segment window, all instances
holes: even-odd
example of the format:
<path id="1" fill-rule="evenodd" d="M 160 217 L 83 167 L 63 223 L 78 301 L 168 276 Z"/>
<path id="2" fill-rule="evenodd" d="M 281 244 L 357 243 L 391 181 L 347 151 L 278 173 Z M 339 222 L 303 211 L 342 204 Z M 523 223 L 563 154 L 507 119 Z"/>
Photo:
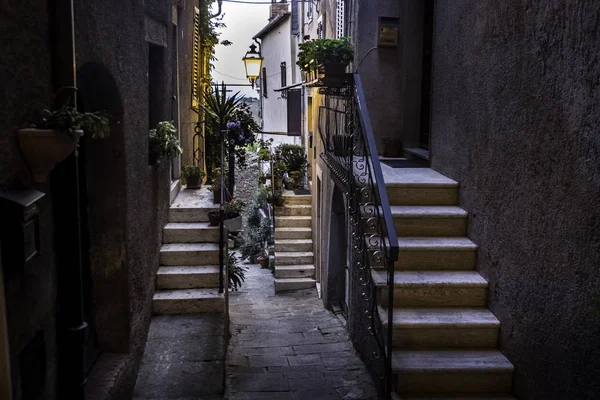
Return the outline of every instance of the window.
<path id="1" fill-rule="evenodd" d="M 192 83 L 192 107 L 196 109 L 199 105 L 200 77 L 200 31 L 200 11 L 198 7 L 194 7 L 194 19 L 193 50 L 193 54 Z"/>
<path id="2" fill-rule="evenodd" d="M 287 86 L 287 78 L 286 73 L 287 71 L 286 62 L 282 62 L 280 65 L 281 84 L 281 87 L 283 87 Z"/>
<path id="3" fill-rule="evenodd" d="M 307 19 L 309 23 L 312 22 L 313 18 L 313 5 L 311 1 L 310 3 L 308 3 Z"/>
<path id="4" fill-rule="evenodd" d="M 337 0 L 336 25 L 336 38 L 340 38 L 344 36 L 345 30 L 345 0 Z"/>
<path id="5" fill-rule="evenodd" d="M 268 89 L 267 84 L 267 75 L 266 68 L 263 68 L 262 71 L 262 89 L 263 95 L 266 99 L 268 96 L 268 92 L 267 94 Z"/>

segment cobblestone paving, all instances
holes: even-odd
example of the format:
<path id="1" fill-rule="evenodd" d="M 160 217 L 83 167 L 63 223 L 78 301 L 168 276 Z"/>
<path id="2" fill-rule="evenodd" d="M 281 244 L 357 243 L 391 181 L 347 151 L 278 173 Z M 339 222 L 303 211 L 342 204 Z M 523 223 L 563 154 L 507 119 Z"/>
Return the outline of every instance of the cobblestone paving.
<path id="1" fill-rule="evenodd" d="M 262 269 L 257 265 L 247 265 L 246 281 L 239 292 L 230 294 L 231 337 L 227 358 L 227 399 L 262 400 L 376 399 L 376 393 L 371 378 L 353 348 L 345 328 L 340 320 L 332 313 L 324 308 L 314 289 L 275 295 L 272 274 L 269 269 Z"/>

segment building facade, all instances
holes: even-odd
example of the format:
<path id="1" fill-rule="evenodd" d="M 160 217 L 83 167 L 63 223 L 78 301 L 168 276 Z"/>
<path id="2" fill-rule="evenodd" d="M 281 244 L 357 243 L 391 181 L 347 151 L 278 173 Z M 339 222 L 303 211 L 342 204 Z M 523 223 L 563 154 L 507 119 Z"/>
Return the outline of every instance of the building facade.
<path id="1" fill-rule="evenodd" d="M 349 69 L 360 75 L 379 156 L 417 162 L 458 183 L 458 205 L 468 213 L 468 238 L 477 244 L 476 271 L 487 281 L 486 304 L 500 323 L 497 346 L 513 366 L 512 394 L 519 399 L 591 399 L 599 396 L 600 355 L 594 339 L 600 331 L 599 216 L 594 200 L 600 196 L 598 95 L 599 66 L 596 60 L 600 50 L 597 40 L 599 5 L 583 1 L 552 1 L 545 3 L 523 0 L 506 3 L 470 1 L 320 1 L 315 5 L 325 16 L 325 37 L 335 37 L 332 21 L 343 21 L 343 29 L 355 45 L 355 60 Z M 366 310 L 357 305 L 362 289 L 349 264 L 352 240 L 346 192 L 320 155 L 326 152 L 319 131 L 319 119 L 308 116 L 307 130 L 314 132 L 312 154 L 313 227 L 318 285 L 326 307 L 341 304 L 348 314 L 348 328 L 355 344 L 368 365 L 376 364 L 363 340 L 365 327 L 358 316 Z M 398 46 L 386 47 L 378 46 L 378 32 L 383 24 L 398 28 Z M 317 116 L 327 99 L 310 89 L 311 115 Z"/>
<path id="2" fill-rule="evenodd" d="M 28 0 L 17 3 L 4 1 L 0 15 L 0 30 L 6 39 L 0 59 L 0 74 L 5 91 L 0 109 L 0 192 L 41 195 L 37 203 L 39 226 L 37 255 L 20 267 L 13 264 L 4 246 L 1 265 L 4 293 L 0 315 L 0 348 L 7 344 L 8 354 L 0 351 L 1 398 L 6 398 L 9 382 L 14 400 L 71 398 L 85 378 L 87 398 L 130 398 L 147 335 L 162 232 L 169 206 L 178 187 L 180 160 L 149 165 L 148 131 L 160 121 L 175 121 L 184 149 L 184 163 L 192 164 L 194 126 L 198 118 L 188 111 L 192 104 L 194 56 L 194 25 L 198 18 L 196 1 L 146 1 L 127 4 Z M 78 152 L 57 165 L 46 183 L 34 184 L 19 151 L 17 130 L 33 122 L 42 109 L 52 107 L 60 101 L 66 86 L 76 86 L 80 111 L 106 111 L 110 117 L 110 136 L 104 140 L 81 139 Z M 8 212 L 4 202 L 1 211 Z"/>

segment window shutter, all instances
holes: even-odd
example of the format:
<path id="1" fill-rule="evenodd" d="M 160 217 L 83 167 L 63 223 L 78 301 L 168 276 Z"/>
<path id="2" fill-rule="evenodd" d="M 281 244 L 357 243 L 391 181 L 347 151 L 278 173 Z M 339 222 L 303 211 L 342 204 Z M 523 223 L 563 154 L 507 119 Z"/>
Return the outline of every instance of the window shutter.
<path id="1" fill-rule="evenodd" d="M 301 106 L 302 98 L 300 89 L 293 89 L 288 91 L 287 109 L 288 129 L 288 136 L 301 136 L 302 122 L 302 111 Z"/>
<path id="2" fill-rule="evenodd" d="M 265 98 L 268 97 L 267 77 L 267 73 L 266 68 L 263 67 L 262 70 L 262 80 L 263 86 L 262 84 L 263 95 Z"/>
<path id="3" fill-rule="evenodd" d="M 193 57 L 192 80 L 192 107 L 196 108 L 199 106 L 200 90 L 200 61 L 201 63 L 200 54 L 200 11 L 198 7 L 194 7 L 194 25 L 193 48 Z"/>
<path id="4" fill-rule="evenodd" d="M 299 0 L 292 0 L 292 4 L 291 8 L 292 12 L 292 19 L 291 30 L 292 35 L 296 35 L 300 32 L 299 21 Z"/>
<path id="5" fill-rule="evenodd" d="M 337 0 L 336 23 L 336 38 L 340 38 L 344 36 L 345 26 L 345 1 L 343 0 Z"/>

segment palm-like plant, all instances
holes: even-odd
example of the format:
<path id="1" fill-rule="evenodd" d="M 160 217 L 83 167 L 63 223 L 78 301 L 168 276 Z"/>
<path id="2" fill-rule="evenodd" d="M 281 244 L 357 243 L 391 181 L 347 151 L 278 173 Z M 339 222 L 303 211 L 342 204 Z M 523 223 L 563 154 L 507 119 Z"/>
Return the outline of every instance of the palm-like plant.
<path id="1" fill-rule="evenodd" d="M 211 90 L 206 91 L 203 95 L 204 102 L 199 104 L 201 108 L 205 113 L 207 118 L 213 125 L 217 126 L 219 130 L 223 130 L 231 119 L 234 112 L 241 103 L 243 99 L 239 91 L 227 99 L 225 85 L 222 85 L 221 89 Z"/>

